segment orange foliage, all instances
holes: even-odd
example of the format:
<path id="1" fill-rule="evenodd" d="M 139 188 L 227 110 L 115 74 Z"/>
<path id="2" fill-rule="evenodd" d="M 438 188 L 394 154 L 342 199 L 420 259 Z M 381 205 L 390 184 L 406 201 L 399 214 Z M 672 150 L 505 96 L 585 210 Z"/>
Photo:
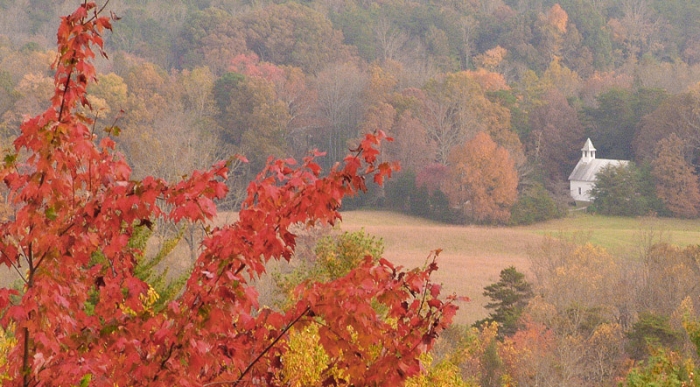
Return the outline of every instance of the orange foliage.
<path id="1" fill-rule="evenodd" d="M 506 149 L 497 145 L 486 132 L 480 132 L 471 140 L 460 146 L 455 147 L 450 154 L 450 177 L 447 190 L 453 204 L 463 207 L 467 216 L 479 222 L 496 223 L 506 222 L 510 217 L 510 209 L 517 199 L 517 192 L 518 178 L 514 163 Z"/>
<path id="2" fill-rule="evenodd" d="M 488 91 L 509 90 L 510 88 L 507 84 L 502 74 L 495 72 L 489 71 L 483 68 L 481 68 L 475 71 L 467 71 L 468 77 L 475 81 L 481 86 L 484 91 Z"/>
<path id="3" fill-rule="evenodd" d="M 555 28 L 561 33 L 566 33 L 567 28 L 568 16 L 565 10 L 564 11 L 558 3 L 550 8 L 547 13 L 547 20 L 549 24 Z"/>
<path id="4" fill-rule="evenodd" d="M 486 69 L 492 71 L 496 69 L 504 59 L 507 54 L 507 50 L 500 46 L 496 46 L 495 48 L 488 50 L 484 53 L 474 58 L 475 62 Z"/>
<path id="5" fill-rule="evenodd" d="M 544 324 L 536 322 L 525 316 L 523 320 L 523 328 L 517 331 L 513 336 L 505 338 L 499 349 L 499 353 L 502 359 L 507 373 L 515 381 L 516 385 L 532 383 L 545 377 L 553 365 L 556 346 L 556 336 Z"/>

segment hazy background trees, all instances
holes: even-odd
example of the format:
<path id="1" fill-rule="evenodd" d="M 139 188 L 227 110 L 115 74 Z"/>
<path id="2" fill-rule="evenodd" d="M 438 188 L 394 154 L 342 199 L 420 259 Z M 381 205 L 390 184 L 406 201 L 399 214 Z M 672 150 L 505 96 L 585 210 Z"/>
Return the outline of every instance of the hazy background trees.
<path id="1" fill-rule="evenodd" d="M 269 154 L 300 157 L 315 147 L 327 153 L 322 163 L 333 166 L 361 132 L 381 129 L 395 138 L 382 156 L 401 161 L 405 172 L 417 177 L 426 166 L 435 163 L 455 169 L 450 155 L 480 132 L 486 132 L 513 159 L 518 177 L 518 210 L 535 207 L 533 198 L 564 203 L 566 178 L 578 158 L 581 143 L 589 136 L 598 149 L 598 157 L 633 160 L 642 171 L 661 170 L 671 159 L 658 157 L 657 144 L 674 132 L 684 144 L 682 155 L 694 175 L 698 176 L 699 122 L 696 109 L 700 71 L 699 36 L 698 7 L 689 3 L 656 0 L 594 1 L 563 0 L 480 2 L 290 2 L 282 4 L 233 1 L 111 1 L 110 8 L 123 18 L 105 38 L 114 60 L 99 63 L 101 82 L 93 88 L 92 104 L 101 108 L 96 129 L 115 123 L 123 130 L 119 142 L 135 169 L 156 169 L 158 149 L 174 138 L 202 137 L 189 157 L 205 163 L 204 152 L 239 152 L 252 162 L 240 172 L 249 176 L 263 164 Z M 46 92 L 53 38 L 46 26 L 71 7 L 68 1 L 56 3 L 45 0 L 5 0 L 0 2 L 0 127 L 6 142 L 13 137 L 12 129 Z M 427 192 L 446 192 L 454 177 L 433 181 Z M 661 214 L 680 214 L 665 199 L 651 211 Z M 667 186 L 658 173 L 643 176 L 653 188 Z M 388 204 L 381 191 L 365 204 Z M 546 218 L 562 212 L 547 204 Z M 448 206 L 458 213 L 454 194 Z"/>

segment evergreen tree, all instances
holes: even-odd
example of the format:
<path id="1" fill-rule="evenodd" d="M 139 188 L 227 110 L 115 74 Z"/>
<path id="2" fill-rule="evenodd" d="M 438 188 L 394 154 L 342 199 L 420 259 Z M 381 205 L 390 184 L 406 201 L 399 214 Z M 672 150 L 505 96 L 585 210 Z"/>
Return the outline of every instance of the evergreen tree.
<path id="1" fill-rule="evenodd" d="M 660 208 L 654 190 L 647 187 L 647 182 L 643 179 L 641 170 L 632 165 L 622 165 L 618 166 L 608 166 L 602 169 L 596 176 L 595 187 L 590 191 L 594 199 L 593 205 L 588 210 L 606 215 L 621 216 L 641 216 Z"/>
<path id="2" fill-rule="evenodd" d="M 484 288 L 483 295 L 493 300 L 485 306 L 488 309 L 492 310 L 489 317 L 476 323 L 475 325 L 482 325 L 483 323 L 496 322 L 499 324 L 499 334 L 502 336 L 509 336 L 513 334 L 517 331 L 517 322 L 533 293 L 531 284 L 526 281 L 524 274 L 518 272 L 514 266 L 510 266 L 500 272 L 500 279 L 499 281 Z"/>

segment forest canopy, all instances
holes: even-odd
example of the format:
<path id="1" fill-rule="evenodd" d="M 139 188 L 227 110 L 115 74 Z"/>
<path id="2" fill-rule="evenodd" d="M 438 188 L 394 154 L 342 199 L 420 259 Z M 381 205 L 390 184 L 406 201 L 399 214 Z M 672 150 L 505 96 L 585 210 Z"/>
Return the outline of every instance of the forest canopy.
<path id="1" fill-rule="evenodd" d="M 700 77 L 700 6 L 691 2 L 651 0 L 618 1 L 546 0 L 510 1 L 421 2 L 408 0 L 375 2 L 331 1 L 248 2 L 236 0 L 192 1 L 110 1 L 106 9 L 121 18 L 104 40 L 113 60 L 97 62 L 99 83 L 90 87 L 98 121 L 118 123 L 122 133 L 117 143 L 138 176 L 178 177 L 191 168 L 200 168 L 225 155 L 242 152 L 251 162 L 236 169 L 240 182 L 251 179 L 270 155 L 302 157 L 315 147 L 327 153 L 320 163 L 326 168 L 341 160 L 359 135 L 381 129 L 395 139 L 382 156 L 400 162 L 414 194 L 388 199 L 383 189 L 347 206 L 384 206 L 449 221 L 510 223 L 537 218 L 526 204 L 535 191 L 549 207 L 538 212 L 559 214 L 569 201 L 566 179 L 580 155 L 579 149 L 588 136 L 598 148 L 598 157 L 633 160 L 641 169 L 659 163 L 657 143 L 674 133 L 688 145 L 681 152 L 697 180 L 696 106 Z M 75 1 L 0 1 L 0 134 L 7 145 L 24 117 L 39 113 L 39 102 L 51 95 L 49 63 L 54 59 L 52 22 L 73 9 Z M 448 191 L 458 183 L 453 174 L 442 174 L 423 189 L 416 177 L 426 174 L 425 168 L 456 169 L 456 152 L 483 131 L 508 152 L 517 173 L 517 200 L 491 214 L 477 216 Z M 690 200 L 682 210 L 652 188 L 645 201 L 662 203 L 653 211 L 666 215 L 699 213 Z M 231 207 L 241 201 L 244 186 L 232 181 Z M 645 174 L 650 186 L 664 186 L 654 174 Z M 511 219 L 512 206 L 518 204 L 518 218 Z"/>

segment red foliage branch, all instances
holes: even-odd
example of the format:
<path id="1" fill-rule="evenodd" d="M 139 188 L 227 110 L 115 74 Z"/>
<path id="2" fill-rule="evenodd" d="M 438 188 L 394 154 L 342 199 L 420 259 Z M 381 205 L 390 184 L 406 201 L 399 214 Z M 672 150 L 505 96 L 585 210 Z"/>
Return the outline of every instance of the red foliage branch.
<path id="1" fill-rule="evenodd" d="M 375 266 L 369 260 L 346 276 L 328 284 L 315 284 L 299 289 L 299 303 L 282 313 L 261 307 L 251 281 L 264 274 L 269 259 L 291 259 L 297 239 L 291 228 L 300 224 L 335 223 L 342 198 L 365 190 L 365 176 L 381 183 L 395 167 L 376 161 L 383 133 L 366 135 L 357 149 L 323 178 L 313 155 L 296 168 L 293 160 L 274 160 L 250 185 L 237 223 L 209 231 L 183 294 L 161 313 L 144 310 L 142 298 L 149 286 L 134 276 L 136 252 L 127 245 L 137 225 L 149 225 L 154 218 L 163 217 L 176 221 L 199 222 L 216 216 L 215 200 L 225 197 L 226 162 L 172 184 L 150 177 L 138 181 L 130 179 L 130 167 L 113 149 L 115 143 L 106 137 L 96 146 L 90 119 L 75 112 L 78 105 L 89 106 L 85 89 L 95 76 L 93 47 L 102 52 L 101 32 L 111 28 L 109 18 L 101 16 L 94 3 L 84 3 L 74 14 L 63 18 L 59 28 L 54 97 L 48 110 L 24 123 L 15 144 L 15 154 L 6 156 L 0 175 L 9 192 L 8 199 L 16 210 L 12 219 L 0 225 L 0 263 L 16 270 L 25 282 L 23 292 L 0 288 L 1 327 L 14 327 L 18 341 L 1 373 L 8 373 L 11 386 L 76 385 L 89 378 L 92 385 L 150 386 L 255 385 L 276 385 L 287 331 L 292 325 L 320 324 L 321 343 L 332 359 L 330 366 L 343 370 L 353 385 L 397 385 L 418 371 L 418 356 L 449 323 L 455 312 L 454 298 L 439 300 L 440 286 L 430 283 L 430 274 L 438 268 L 434 261 L 424 270 L 403 271 L 384 260 Z M 327 384 L 338 384 L 329 374 Z"/>

